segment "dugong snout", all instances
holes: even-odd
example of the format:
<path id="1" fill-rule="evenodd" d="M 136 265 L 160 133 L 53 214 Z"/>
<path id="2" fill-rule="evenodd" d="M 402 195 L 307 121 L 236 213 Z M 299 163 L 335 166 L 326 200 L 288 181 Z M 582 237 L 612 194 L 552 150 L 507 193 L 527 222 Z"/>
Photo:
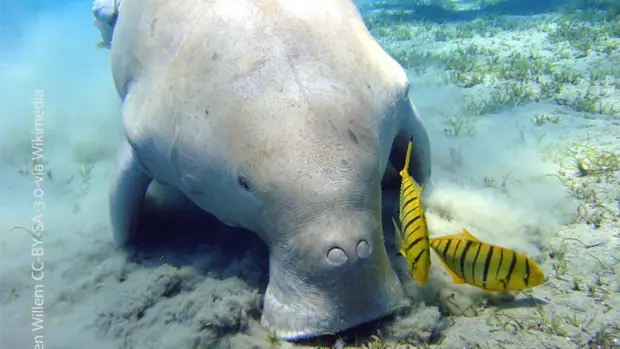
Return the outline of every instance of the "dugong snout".
<path id="1" fill-rule="evenodd" d="M 296 340 L 344 330 L 381 317 L 403 302 L 404 294 L 401 284 L 391 266 L 385 249 L 379 212 L 371 215 L 360 213 L 348 216 L 344 213 L 331 212 L 328 217 L 321 217 L 299 230 L 289 240 L 271 244 L 270 281 L 265 295 L 262 325 L 275 331 L 279 337 L 289 340 Z"/>

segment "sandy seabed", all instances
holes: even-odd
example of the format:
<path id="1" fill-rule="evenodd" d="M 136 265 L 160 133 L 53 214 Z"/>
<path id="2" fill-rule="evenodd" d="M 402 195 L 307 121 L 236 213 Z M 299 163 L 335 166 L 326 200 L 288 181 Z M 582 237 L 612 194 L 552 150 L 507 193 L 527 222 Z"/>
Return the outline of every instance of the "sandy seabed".
<path id="1" fill-rule="evenodd" d="M 109 72 L 109 51 L 92 47 L 99 39 L 88 5 L 67 5 L 32 17 L 12 29 L 20 39 L 3 43 L 0 79 L 0 348 L 161 348 L 285 348 L 324 347 L 413 348 L 417 346 L 445 348 L 610 348 L 619 345 L 620 267 L 618 158 L 620 151 L 620 123 L 617 111 L 588 109 L 576 103 L 558 103 L 558 97 L 573 100 L 590 88 L 603 103 L 618 104 L 620 82 L 618 45 L 605 52 L 593 50 L 582 57 L 574 45 L 559 51 L 548 35 L 561 26 L 561 14 L 509 18 L 505 21 L 486 21 L 489 34 L 459 35 L 462 23 L 438 25 L 421 21 L 375 22 L 371 29 L 382 45 L 409 69 L 412 98 L 428 127 L 433 147 L 434 191 L 425 204 L 432 237 L 457 233 L 466 228 L 481 240 L 515 249 L 537 260 L 547 275 L 547 283 L 515 298 L 484 293 L 470 286 L 453 284 L 437 259 L 433 259 L 430 282 L 421 289 L 407 272 L 404 258 L 393 256 L 392 261 L 412 301 L 412 307 L 375 323 L 312 343 L 294 344 L 278 341 L 260 327 L 261 297 L 267 284 L 267 247 L 249 231 L 231 231 L 206 214 L 155 202 L 142 219 L 154 235 L 150 244 L 128 253 L 114 246 L 108 218 L 107 193 L 117 148 L 123 135 L 119 100 Z M 461 52 L 482 62 L 489 57 L 510 58 L 513 52 L 521 52 L 529 63 L 544 60 L 583 77 L 566 81 L 560 95 L 545 96 L 532 68 L 525 86 L 533 96 L 511 87 L 509 73 L 500 76 L 489 70 L 474 76 L 475 69 L 432 63 Z M 389 250 L 393 250 L 391 220 L 385 219 L 384 230 Z M 519 104 L 508 98 L 489 99 L 504 85 L 504 94 L 518 95 Z M 482 108 L 481 99 L 488 106 L 502 100 L 506 107 Z M 592 72 L 597 65 L 604 76 L 595 81 Z M 383 198 L 388 210 L 395 197 L 387 194 Z M 601 45 L 620 41 L 612 35 Z M 560 79 L 548 71 L 551 83 Z"/>

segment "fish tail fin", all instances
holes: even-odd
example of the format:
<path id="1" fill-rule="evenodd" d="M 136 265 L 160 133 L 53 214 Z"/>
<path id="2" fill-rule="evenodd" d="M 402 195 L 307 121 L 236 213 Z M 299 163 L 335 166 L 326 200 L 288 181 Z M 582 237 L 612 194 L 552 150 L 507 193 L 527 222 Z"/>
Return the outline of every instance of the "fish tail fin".
<path id="1" fill-rule="evenodd" d="M 405 159 L 405 163 L 403 168 L 400 173 L 403 178 L 405 178 L 409 177 L 409 173 L 408 171 L 410 163 L 411 156 L 413 144 L 413 135 L 409 140 Z"/>
<path id="2" fill-rule="evenodd" d="M 111 49 L 111 45 L 110 43 L 100 42 L 96 44 L 93 46 L 96 48 L 98 48 Z"/>

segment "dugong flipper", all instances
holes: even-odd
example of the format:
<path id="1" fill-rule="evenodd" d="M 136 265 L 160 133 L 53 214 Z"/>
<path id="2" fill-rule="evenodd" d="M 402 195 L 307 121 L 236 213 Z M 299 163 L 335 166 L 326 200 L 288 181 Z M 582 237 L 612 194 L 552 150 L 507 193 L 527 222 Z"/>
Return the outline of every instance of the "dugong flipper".
<path id="1" fill-rule="evenodd" d="M 408 139 L 414 135 L 415 145 L 410 171 L 422 185 L 430 180 L 430 146 L 426 132 L 408 97 L 407 73 L 371 38 L 352 0 L 124 0 L 115 28 L 111 54 L 113 79 L 123 102 L 123 119 L 127 141 L 121 151 L 118 174 L 114 177 L 110 194 L 110 211 L 115 240 L 120 246 L 135 241 L 136 212 L 141 208 L 148 183 L 155 180 L 176 188 L 199 207 L 227 224 L 253 230 L 270 248 L 269 278 L 261 322 L 284 339 L 300 339 L 340 331 L 385 315 L 404 300 L 403 288 L 391 267 L 384 244 L 381 214 L 381 181 L 389 162 L 401 169 Z"/>
<path id="2" fill-rule="evenodd" d="M 110 208 L 111 222 L 115 241 L 121 245 L 127 245 L 133 241 L 133 237 L 131 234 L 136 232 L 137 222 L 144 198 L 149 185 L 152 181 L 152 178 L 144 172 L 144 167 L 140 166 L 140 162 L 133 149 L 126 140 L 124 141 L 120 148 L 118 157 L 117 170 L 112 179 L 110 195 Z"/>
<path id="3" fill-rule="evenodd" d="M 101 48 L 106 48 L 110 49 L 113 35 L 114 28 L 118 14 L 119 9 L 120 11 L 121 0 L 94 0 L 92 8 L 94 17 L 93 24 L 99 30 L 103 40 L 94 46 Z"/>

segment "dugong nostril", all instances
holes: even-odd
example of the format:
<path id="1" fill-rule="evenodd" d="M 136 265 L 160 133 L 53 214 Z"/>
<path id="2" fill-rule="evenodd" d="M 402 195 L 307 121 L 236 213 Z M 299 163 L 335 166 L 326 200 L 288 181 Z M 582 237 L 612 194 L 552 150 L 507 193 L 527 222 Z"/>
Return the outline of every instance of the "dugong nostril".
<path id="1" fill-rule="evenodd" d="M 357 254 L 359 258 L 368 258 L 371 252 L 370 246 L 368 244 L 365 240 L 361 240 L 357 245 Z"/>
<path id="2" fill-rule="evenodd" d="M 339 266 L 344 264 L 347 262 L 348 258 L 346 254 L 342 249 L 335 247 L 328 251 L 327 257 L 329 261 L 330 262 L 335 265 Z"/>

